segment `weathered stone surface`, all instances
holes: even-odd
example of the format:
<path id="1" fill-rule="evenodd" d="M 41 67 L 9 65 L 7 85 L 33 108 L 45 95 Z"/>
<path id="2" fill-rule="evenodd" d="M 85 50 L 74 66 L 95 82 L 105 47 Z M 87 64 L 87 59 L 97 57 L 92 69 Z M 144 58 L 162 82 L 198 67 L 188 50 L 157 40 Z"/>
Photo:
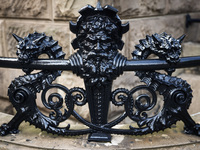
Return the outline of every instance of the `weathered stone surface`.
<path id="1" fill-rule="evenodd" d="M 119 0 L 113 0 L 114 7 L 115 7 L 119 10 L 119 14 L 121 18 L 133 18 L 143 16 L 147 16 L 162 15 L 166 13 L 166 7 L 167 1 L 165 0 L 147 0 L 149 1 L 143 0 Z"/>
<path id="2" fill-rule="evenodd" d="M 2 112 L 8 114 L 12 114 L 13 115 L 14 114 L 13 110 L 13 106 L 12 105 L 9 101 L 10 100 L 1 97 L 0 100 L 0 112 Z"/>
<path id="3" fill-rule="evenodd" d="M 54 40 L 60 41 L 59 42 L 60 46 L 62 46 L 63 50 L 66 54 L 66 59 L 70 54 L 70 38 L 69 27 L 69 23 L 67 22 L 63 24 L 57 23 L 52 24 L 52 23 L 33 22 L 22 22 L 24 23 L 17 21 L 6 21 L 6 34 L 5 32 L 6 37 L 7 53 L 5 53 L 5 56 L 10 57 L 16 57 L 16 44 L 17 44 L 16 40 L 12 37 L 12 33 L 14 33 L 21 37 L 24 37 L 28 35 L 28 33 L 32 33 L 35 31 L 39 32 L 43 32 L 48 36 L 52 36 Z"/>
<path id="4" fill-rule="evenodd" d="M 177 38 L 185 33 L 184 31 L 185 23 L 185 19 L 184 21 L 185 16 L 183 15 L 173 15 L 175 16 L 154 17 L 141 19 L 134 19 L 129 22 L 130 24 L 130 28 L 129 32 L 125 34 L 125 45 L 123 50 L 122 51 L 123 54 L 129 58 L 131 58 L 131 54 L 134 49 L 136 49 L 133 47 L 137 44 L 139 44 L 139 40 L 141 39 L 145 39 L 146 37 L 146 35 L 151 35 L 150 36 L 155 33 L 159 33 L 166 32 L 167 34 L 171 34 L 173 37 Z"/>
<path id="5" fill-rule="evenodd" d="M 2 20 L 0 20 L 0 56 L 4 56 L 4 51 L 3 50 L 5 49 L 4 44 L 3 31 L 4 33 L 4 21 Z"/>
<path id="6" fill-rule="evenodd" d="M 200 56 L 200 44 L 198 43 L 190 42 L 186 42 L 182 44 L 183 46 L 183 51 L 182 53 L 183 57 L 194 56 Z M 196 67 L 184 68 L 184 72 L 187 73 L 196 74 L 200 75 L 200 67 L 198 66 Z"/>
<path id="7" fill-rule="evenodd" d="M 109 5 L 113 5 L 115 7 L 119 10 L 119 15 L 123 18 L 130 19 L 138 17 L 142 17 L 146 16 L 146 17 L 150 16 L 170 14 L 184 13 L 193 12 L 199 12 L 200 10 L 200 4 L 198 1 L 194 0 L 184 0 L 186 1 L 178 0 L 147 0 L 125 0 L 127 1 L 121 0 L 111 0 L 107 1 L 105 0 L 101 0 L 101 2 L 103 6 L 109 4 Z"/>
<path id="8" fill-rule="evenodd" d="M 15 0 L 0 0 L 0 17 L 12 17 L 29 18 L 39 18 L 50 19 L 51 15 L 51 0 Z"/>
<path id="9" fill-rule="evenodd" d="M 109 5 L 111 5 L 112 7 L 114 0 L 100 0 L 102 6 Z"/>
<path id="10" fill-rule="evenodd" d="M 88 4 L 93 5 L 91 6 L 96 6 L 97 0 L 56 0 L 54 4 L 52 5 L 56 8 L 53 9 L 55 10 L 54 13 L 54 18 L 56 19 L 69 20 L 77 18 L 80 14 L 78 12 L 80 9 Z"/>
<path id="11" fill-rule="evenodd" d="M 1 84 L 0 97 L 8 98 L 7 97 L 7 93 L 8 87 L 12 80 L 16 77 L 21 73 L 22 75 L 22 72 L 18 70 L 10 69 L 0 68 L 0 86 Z M 7 56 L 7 50 L 5 45 L 4 34 L 3 36 L 4 28 L 4 21 L 1 20 L 0 23 L 0 56 L 5 56 L 3 57 Z"/>
<path id="12" fill-rule="evenodd" d="M 193 12 L 199 12 L 200 10 L 200 5 L 199 1 L 195 0 L 183 0 L 185 1 L 181 0 L 169 0 L 168 9 L 168 14 L 184 13 Z"/>
<path id="13" fill-rule="evenodd" d="M 39 129 L 35 129 L 34 126 L 29 126 L 29 124 L 24 122 L 19 126 L 20 134 L 13 134 L 2 137 L 0 137 L 0 149 L 13 150 L 20 149 L 24 150 L 28 149 L 32 150 L 45 149 L 70 150 L 81 150 L 79 149 L 87 150 L 92 149 L 103 150 L 107 149 L 108 150 L 118 149 L 123 150 L 129 149 L 142 150 L 147 149 L 170 150 L 199 150 L 200 146 L 200 138 L 196 136 L 185 134 L 182 132 L 184 127 L 182 122 L 178 122 L 176 126 L 172 126 L 172 128 L 161 131 L 157 133 L 140 136 L 115 135 L 112 135 L 112 142 L 88 142 L 87 139 L 88 135 L 84 135 L 72 137 L 60 136 L 49 134 L 43 132 Z M 0 113 L 0 124 L 4 123 L 9 121 L 13 116 L 2 113 Z M 117 129 L 126 129 L 130 128 L 128 124 L 124 124 L 116 126 Z M 70 125 L 74 129 L 82 129 L 86 126 L 78 125 Z M 200 115 L 196 115 L 192 118 L 199 123 L 200 119 Z M 64 125 L 67 126 L 67 124 Z"/>
<path id="14" fill-rule="evenodd" d="M 192 23 L 189 27 L 185 29 L 186 38 L 185 41 L 200 42 L 200 23 Z M 200 19 L 200 13 L 193 13 L 189 15 L 192 17 L 190 18 L 195 19 Z"/>
<path id="15" fill-rule="evenodd" d="M 4 68 L 0 68 L 0 82 L 1 88 L 0 93 L 0 97 L 8 98 L 7 94 L 8 88 L 8 87 L 10 84 L 12 80 L 13 80 L 20 75 L 21 75 L 25 74 L 20 70 L 12 69 Z"/>
<path id="16" fill-rule="evenodd" d="M 183 52 L 182 53 L 184 57 L 191 56 L 196 56 L 200 55 L 200 44 L 198 43 L 190 42 L 186 42 L 182 44 L 183 48 Z"/>
<path id="17" fill-rule="evenodd" d="M 113 84 L 113 88 L 111 89 L 115 90 L 117 88 L 125 88 L 130 90 L 131 89 L 135 86 L 141 83 L 139 78 L 136 76 L 135 77 L 135 72 L 124 72 L 123 75 L 122 75 L 115 80 L 114 80 Z"/>

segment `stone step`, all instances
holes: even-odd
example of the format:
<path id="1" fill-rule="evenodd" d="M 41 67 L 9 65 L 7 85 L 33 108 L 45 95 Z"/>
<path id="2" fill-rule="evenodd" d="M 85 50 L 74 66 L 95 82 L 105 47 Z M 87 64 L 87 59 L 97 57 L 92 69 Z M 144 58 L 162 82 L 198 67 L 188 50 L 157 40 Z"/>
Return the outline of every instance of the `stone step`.
<path id="1" fill-rule="evenodd" d="M 47 134 L 46 132 L 43 132 L 39 129 L 37 129 L 33 126 L 31 126 L 27 123 L 23 122 L 20 126 L 20 133 L 16 134 L 8 135 L 0 138 L 0 150 L 17 150 L 15 149 L 25 150 L 29 149 L 30 150 L 49 149 L 64 150 L 78 150 L 82 149 L 86 150 L 93 149 L 97 150 L 104 149 L 118 149 L 122 150 L 129 149 L 146 150 L 144 149 L 175 150 L 182 149 L 186 150 L 190 149 L 195 150 L 200 150 L 200 137 L 192 135 L 188 135 L 183 133 L 183 123 L 179 122 L 175 125 L 173 125 L 171 129 L 166 129 L 165 131 L 161 131 L 157 133 L 149 134 L 142 136 L 134 136 L 116 135 L 112 135 L 112 141 L 107 143 L 89 142 L 87 140 L 88 135 L 78 136 L 73 137 L 59 136 L 51 134 Z M 8 121 L 14 116 L 3 113 L 0 113 L 0 124 Z M 200 114 L 195 114 L 197 115 L 193 115 L 193 119 L 198 122 L 200 122 Z M 119 125 L 115 128 L 126 128 L 129 126 L 125 124 L 123 125 Z M 80 125 L 74 125 L 77 129 L 84 128 L 84 126 Z"/>

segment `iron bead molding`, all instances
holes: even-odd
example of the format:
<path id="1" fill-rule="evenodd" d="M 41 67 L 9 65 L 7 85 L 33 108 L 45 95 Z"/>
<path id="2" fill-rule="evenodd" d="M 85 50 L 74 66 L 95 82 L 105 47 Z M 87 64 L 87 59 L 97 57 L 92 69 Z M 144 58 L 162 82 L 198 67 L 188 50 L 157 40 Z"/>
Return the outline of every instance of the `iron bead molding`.
<path id="1" fill-rule="evenodd" d="M 0 57 L 0 67 L 22 69 L 25 74 L 14 79 L 9 86 L 8 91 L 8 95 L 10 100 L 17 112 L 13 119 L 8 123 L 4 123 L 0 128 L 0 135 L 4 136 L 8 134 L 19 133 L 18 128 L 22 121 L 26 121 L 38 128 L 53 134 L 72 136 L 85 134 L 89 134 L 88 141 L 111 141 L 111 134 L 140 135 L 156 132 L 170 127 L 180 120 L 184 122 L 185 126 L 184 131 L 189 134 L 200 135 L 200 126 L 193 121 L 187 110 L 192 100 L 192 90 L 189 84 L 184 80 L 171 75 L 178 68 L 200 66 L 200 56 L 179 58 L 182 50 L 181 44 L 185 36 L 184 34 L 177 39 L 166 33 L 147 35 L 145 39 L 141 39 L 132 54 L 133 58 L 129 60 L 118 51 L 122 49 L 124 44 L 122 37 L 129 29 L 129 23 L 122 24 L 116 9 L 109 5 L 102 7 L 99 2 L 95 8 L 89 5 L 80 10 L 81 15 L 78 19 L 76 23 L 70 22 L 70 29 L 77 37 L 72 41 L 72 45 L 76 52 L 67 59 L 64 59 L 65 55 L 58 43 L 50 36 L 40 33 L 35 32 L 23 38 L 13 34 L 14 37 L 18 43 L 16 53 L 19 58 L 12 58 Z M 118 88 L 112 91 L 112 82 L 125 71 L 135 71 L 135 75 L 145 83 L 132 88 L 131 90 L 124 88 Z M 62 71 L 70 71 L 84 79 L 85 88 L 75 87 L 70 89 L 60 84 L 52 83 L 56 78 L 62 74 Z M 74 116 L 78 120 L 89 128 L 73 130 L 70 124 L 65 127 L 60 127 L 59 124 L 67 120 L 70 116 Z M 124 112 L 114 120 L 108 122 L 108 112 L 110 104 L 124 107 Z M 128 129 L 118 129 L 113 127 L 121 122 L 127 117 L 136 123 L 137 127 L 130 126 Z M 80 107 L 88 104 L 90 115 L 90 122 L 83 117 L 73 108 L 76 106 Z M 41 91 L 41 100 L 45 108 L 49 110 L 49 115 L 43 114 L 36 105 L 36 97 Z M 158 98 L 157 92 L 162 96 L 163 106 L 161 110 L 153 115 L 148 114 L 157 106 Z M 38 59 L 41 54 L 46 54 L 50 59 Z M 63 93 L 62 95 L 58 92 L 47 94 L 52 89 L 57 89 Z M 157 56 L 160 59 L 147 59 L 152 54 Z M 163 69 L 167 73 L 160 73 L 155 71 Z M 37 73 L 32 73 L 33 70 L 42 70 Z M 142 92 L 143 90 L 143 94 L 137 94 Z"/>

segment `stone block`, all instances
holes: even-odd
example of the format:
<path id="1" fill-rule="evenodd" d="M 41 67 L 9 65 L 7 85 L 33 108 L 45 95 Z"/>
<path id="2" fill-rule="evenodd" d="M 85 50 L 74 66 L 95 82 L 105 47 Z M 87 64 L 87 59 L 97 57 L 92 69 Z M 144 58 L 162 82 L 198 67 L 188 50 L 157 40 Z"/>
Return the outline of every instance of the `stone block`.
<path id="1" fill-rule="evenodd" d="M 88 4 L 89 4 L 95 7 L 97 2 L 97 0 L 91 0 L 93 1 L 89 0 L 55 0 L 53 6 L 55 7 L 54 10 L 55 10 L 54 13 L 54 19 L 63 20 L 75 20 L 80 14 L 78 12 L 80 9 Z"/>
<path id="2" fill-rule="evenodd" d="M 131 54 L 135 48 L 134 46 L 138 44 L 140 39 L 145 39 L 146 37 L 146 35 L 151 35 L 150 36 L 155 33 L 159 33 L 166 32 L 167 34 L 171 34 L 174 38 L 177 38 L 185 33 L 185 19 L 184 21 L 185 16 L 183 15 L 176 15 L 172 16 L 164 16 L 139 19 L 134 19 L 129 22 L 130 24 L 130 28 L 129 32 L 124 35 L 125 41 L 125 45 L 123 50 L 122 51 L 123 54 L 129 58 L 131 58 Z"/>
<path id="3" fill-rule="evenodd" d="M 54 40 L 55 40 L 59 41 L 59 45 L 62 46 L 63 50 L 66 54 L 65 58 L 66 58 L 71 54 L 70 49 L 71 44 L 70 43 L 69 23 L 67 22 L 63 24 L 59 23 L 53 23 L 55 24 L 50 23 L 36 22 L 28 22 L 10 21 L 6 21 L 6 30 L 5 35 L 6 39 L 7 51 L 5 54 L 6 57 L 16 57 L 16 44 L 17 44 L 16 40 L 12 37 L 12 33 L 14 33 L 19 36 L 22 37 L 24 37 L 28 35 L 28 33 L 33 33 L 34 31 L 41 32 L 39 33 L 43 32 L 48 36 L 52 36 Z"/>
<path id="4" fill-rule="evenodd" d="M 149 1 L 141 0 L 122 0 L 113 0 L 113 4 L 119 11 L 119 13 L 120 17 L 124 19 L 124 18 L 128 19 L 133 18 L 144 16 L 150 16 L 161 15 L 166 14 L 166 7 L 167 1 L 165 0 L 147 0 Z"/>
<path id="5" fill-rule="evenodd" d="M 14 0 L 1 0 L 0 3 L 0 17 L 7 17 L 30 18 L 37 18 L 50 19 L 52 15 L 51 6 L 52 3 L 51 0 Z"/>
<path id="6" fill-rule="evenodd" d="M 85 86 L 84 87 L 84 83 L 83 79 L 82 79 L 71 72 L 67 71 L 64 71 L 60 77 L 58 77 L 56 81 L 59 83 L 64 84 L 67 88 L 71 89 L 69 88 L 78 87 L 84 88 Z"/>
<path id="7" fill-rule="evenodd" d="M 200 10 L 200 5 L 199 1 L 195 0 L 183 0 L 185 1 L 181 0 L 169 0 L 168 8 L 169 8 L 168 10 L 168 14 L 186 13 L 193 12 L 199 12 Z"/>
<path id="8" fill-rule="evenodd" d="M 7 114 L 14 114 L 13 108 L 12 104 L 7 100 L 9 99 L 0 98 L 0 112 L 3 112 Z"/>
<path id="9" fill-rule="evenodd" d="M 124 19 L 130 19 L 138 17 L 163 15 L 168 14 L 175 14 L 193 12 L 199 12 L 200 10 L 200 4 L 198 1 L 194 0 L 184 0 L 186 1 L 178 0 L 147 0 L 149 1 L 141 0 L 125 0 L 127 1 L 121 0 L 111 0 L 107 1 L 105 0 L 101 0 L 101 2 L 103 6 L 107 4 L 112 5 L 118 9 L 119 11 L 119 15 Z"/>

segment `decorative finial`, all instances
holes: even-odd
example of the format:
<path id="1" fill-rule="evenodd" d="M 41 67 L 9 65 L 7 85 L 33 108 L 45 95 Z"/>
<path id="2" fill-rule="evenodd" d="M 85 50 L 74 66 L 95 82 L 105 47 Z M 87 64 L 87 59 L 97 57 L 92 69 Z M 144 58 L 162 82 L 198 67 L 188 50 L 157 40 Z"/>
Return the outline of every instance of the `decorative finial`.
<path id="1" fill-rule="evenodd" d="M 103 9 L 99 0 L 97 3 L 97 7 L 96 5 L 95 11 L 103 11 Z"/>
<path id="2" fill-rule="evenodd" d="M 127 32 L 129 29 L 129 23 L 123 24 L 122 23 L 120 18 L 117 13 L 118 11 L 117 9 L 109 5 L 102 7 L 100 1 L 99 2 L 98 0 L 96 8 L 90 5 L 88 5 L 82 8 L 79 12 L 82 15 L 78 18 L 77 23 L 70 22 L 70 30 L 77 35 L 77 37 L 84 34 L 87 34 L 86 29 L 87 28 L 96 27 L 96 25 L 92 25 L 91 27 L 86 25 L 83 25 L 85 21 L 86 22 L 90 22 L 94 24 L 96 20 L 94 16 L 98 16 L 96 19 L 98 19 L 98 17 L 102 17 L 104 19 L 97 20 L 100 22 L 104 21 L 106 25 L 110 24 L 114 24 L 113 25 L 112 27 L 117 29 L 115 34 L 118 39 L 117 42 L 118 49 L 120 50 L 122 49 L 124 44 L 122 40 L 121 39 L 123 34 Z M 80 48 L 79 47 L 78 40 L 77 38 L 72 41 L 72 45 L 74 49 Z M 77 34 L 80 30 L 81 27 L 81 34 Z M 94 21 L 91 21 L 91 17 L 93 17 Z M 88 17 L 90 17 L 90 20 L 87 20 Z M 111 30 L 114 32 L 114 29 Z M 102 24 L 101 22 L 100 24 Z M 108 21 L 109 20 L 111 21 Z M 86 33 L 83 33 L 84 32 Z"/>

